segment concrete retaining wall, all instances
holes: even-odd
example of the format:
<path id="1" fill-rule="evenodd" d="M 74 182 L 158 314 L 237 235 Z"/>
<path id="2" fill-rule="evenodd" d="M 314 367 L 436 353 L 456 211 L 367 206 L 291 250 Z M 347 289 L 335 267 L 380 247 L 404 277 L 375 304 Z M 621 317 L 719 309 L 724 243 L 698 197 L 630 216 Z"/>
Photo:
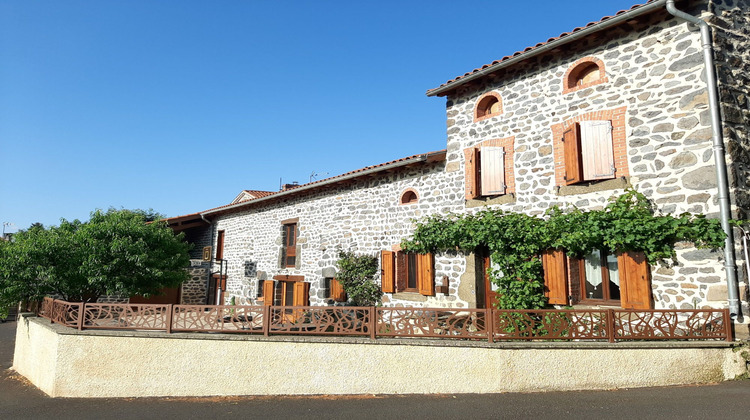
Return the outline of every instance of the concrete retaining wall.
<path id="1" fill-rule="evenodd" d="M 13 368 L 49 395 L 55 397 L 116 397 L 319 394 L 489 393 L 525 391 L 603 389 L 717 382 L 733 378 L 747 371 L 742 352 L 726 343 L 621 343 L 614 345 L 603 343 L 513 343 L 500 344 L 403 340 L 379 340 L 372 342 L 367 339 L 264 337 L 217 334 L 175 334 L 136 332 L 90 331 L 80 332 L 49 323 L 46 319 L 25 316 L 19 321 Z"/>

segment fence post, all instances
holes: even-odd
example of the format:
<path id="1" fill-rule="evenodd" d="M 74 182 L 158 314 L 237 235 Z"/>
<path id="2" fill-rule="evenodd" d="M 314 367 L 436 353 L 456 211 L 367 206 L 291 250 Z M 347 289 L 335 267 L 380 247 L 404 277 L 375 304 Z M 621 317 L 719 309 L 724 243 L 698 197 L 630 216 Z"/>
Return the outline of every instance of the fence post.
<path id="1" fill-rule="evenodd" d="M 487 322 L 485 323 L 488 330 L 488 343 L 494 343 L 494 311 L 491 307 L 485 309 L 485 315 Z"/>
<path id="2" fill-rule="evenodd" d="M 172 332 L 173 312 L 173 304 L 168 304 L 168 308 L 166 324 L 167 331 L 165 331 L 169 334 L 173 333 Z"/>
<path id="3" fill-rule="evenodd" d="M 732 342 L 734 341 L 733 332 L 733 323 L 731 317 L 730 312 L 728 308 L 725 308 L 723 311 L 724 322 L 726 330 L 726 341 L 728 342 Z"/>
<path id="4" fill-rule="evenodd" d="M 54 319 L 54 315 L 57 309 L 56 306 L 56 300 L 52 298 L 52 302 L 49 306 L 49 314 L 47 314 L 47 318 L 50 320 L 51 324 L 55 323 Z"/>
<path id="5" fill-rule="evenodd" d="M 82 301 L 79 311 L 77 323 L 77 327 L 80 332 L 83 328 L 84 319 L 85 311 L 85 307 L 86 303 Z"/>
<path id="6" fill-rule="evenodd" d="M 268 337 L 269 336 L 270 328 L 271 306 L 272 305 L 264 305 L 263 314 L 263 332 L 264 336 Z"/>
<path id="7" fill-rule="evenodd" d="M 376 337 L 377 318 L 376 320 L 377 312 L 375 306 L 371 306 L 369 309 L 370 313 L 370 338 L 374 340 Z"/>
<path id="8" fill-rule="evenodd" d="M 609 342 L 611 343 L 615 343 L 615 339 L 614 316 L 614 309 L 607 309 L 606 316 L 606 330 Z"/>

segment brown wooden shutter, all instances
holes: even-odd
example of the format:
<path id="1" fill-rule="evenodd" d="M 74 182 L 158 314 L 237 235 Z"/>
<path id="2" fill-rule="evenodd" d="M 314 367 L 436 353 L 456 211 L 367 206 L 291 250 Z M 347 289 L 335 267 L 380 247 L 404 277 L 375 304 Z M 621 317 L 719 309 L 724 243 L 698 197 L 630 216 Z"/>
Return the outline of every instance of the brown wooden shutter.
<path id="1" fill-rule="evenodd" d="M 264 306 L 268 306 L 273 305 L 274 301 L 274 288 L 275 282 L 271 280 L 266 280 L 263 284 L 263 292 Z"/>
<path id="2" fill-rule="evenodd" d="M 564 305 L 568 305 L 568 284 L 566 274 L 567 270 L 565 253 L 561 250 L 557 249 L 546 250 L 542 255 L 542 259 L 544 272 L 544 292 L 550 304 Z"/>
<path id="3" fill-rule="evenodd" d="M 395 257 L 396 275 L 396 291 L 399 292 L 405 290 L 407 287 L 407 267 L 408 261 L 407 254 L 401 251 L 397 252 Z"/>
<path id="4" fill-rule="evenodd" d="M 341 283 L 335 279 L 331 279 L 330 286 L 331 294 L 331 298 L 335 301 L 340 302 L 344 302 L 347 300 L 346 293 Z"/>
<path id="5" fill-rule="evenodd" d="M 394 257 L 394 252 L 388 251 L 381 251 L 381 286 L 382 292 L 387 293 L 393 293 L 396 291 L 395 282 Z"/>
<path id="6" fill-rule="evenodd" d="M 612 134 L 612 125 L 611 121 L 583 121 L 580 126 L 580 151 L 582 158 L 582 170 L 583 180 L 592 180 L 611 179 L 615 177 L 615 171 L 613 147 Z"/>
<path id="7" fill-rule="evenodd" d="M 620 281 L 621 303 L 623 308 L 630 309 L 653 309 L 653 303 L 650 276 L 650 267 L 647 262 L 643 252 L 629 252 L 618 253 L 618 268 Z"/>
<path id="8" fill-rule="evenodd" d="M 223 230 L 219 230 L 217 236 L 216 257 L 214 257 L 218 260 L 223 260 L 224 243 L 225 231 Z"/>
<path id="9" fill-rule="evenodd" d="M 297 282 L 293 282 L 294 286 L 293 293 L 293 306 L 309 306 L 309 289 L 310 283 L 302 281 Z"/>
<path id="10" fill-rule="evenodd" d="M 478 182 L 479 174 L 479 150 L 476 148 L 472 148 L 465 151 L 466 164 L 465 167 L 466 174 L 465 178 L 466 186 L 466 190 L 465 199 L 468 200 L 477 198 L 481 195 L 480 186 Z"/>
<path id="11" fill-rule="evenodd" d="M 577 122 L 563 133 L 563 137 L 565 168 L 565 179 L 566 185 L 577 183 L 583 181 L 582 168 L 582 159 L 580 149 L 580 126 Z"/>
<path id="12" fill-rule="evenodd" d="M 480 154 L 480 169 L 481 189 L 482 195 L 496 195 L 505 194 L 505 162 L 504 164 L 505 153 L 503 147 L 482 147 Z"/>
<path id="13" fill-rule="evenodd" d="M 435 296 L 435 285 L 433 267 L 433 255 L 429 253 L 427 254 L 417 254 L 417 285 L 420 294 L 428 296 Z"/>

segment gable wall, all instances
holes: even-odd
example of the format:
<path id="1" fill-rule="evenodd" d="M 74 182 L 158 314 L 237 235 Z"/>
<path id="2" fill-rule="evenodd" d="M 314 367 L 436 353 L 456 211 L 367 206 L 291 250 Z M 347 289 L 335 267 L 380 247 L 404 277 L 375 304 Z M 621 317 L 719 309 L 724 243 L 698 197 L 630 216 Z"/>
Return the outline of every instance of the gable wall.
<path id="1" fill-rule="evenodd" d="M 665 13 L 629 32 L 618 29 L 579 41 L 567 51 L 551 57 L 535 58 L 491 78 L 486 78 L 447 96 L 447 123 L 448 143 L 447 170 L 464 179 L 466 167 L 463 151 L 490 139 L 514 137 L 515 184 L 517 193 L 510 202 L 491 205 L 509 211 L 541 214 L 552 205 L 597 209 L 605 206 L 609 197 L 623 192 L 624 186 L 631 185 L 654 201 L 663 213 L 678 214 L 684 212 L 701 213 L 716 217 L 718 213 L 714 163 L 711 147 L 711 132 L 699 34 Z M 619 107 L 625 107 L 624 124 L 626 168 L 617 175 L 627 175 L 622 179 L 596 183 L 588 187 L 561 186 L 560 173 L 555 177 L 555 165 L 560 165 L 561 151 L 555 141 L 556 128 L 575 119 L 588 119 L 597 112 L 616 114 Z M 688 243 L 678 246 L 678 264 L 674 267 L 653 267 L 652 284 L 656 308 L 692 309 L 707 306 L 721 306 L 726 303 L 725 277 L 718 253 L 695 249 Z M 607 82 L 572 92 L 563 94 L 563 78 L 571 66 L 585 56 L 604 63 Z M 477 98 L 491 91 L 501 94 L 504 111 L 501 115 L 475 122 L 474 109 Z M 487 202 L 469 203 L 469 208 Z"/>
<path id="2" fill-rule="evenodd" d="M 440 212 L 457 211 L 462 203 L 462 185 L 444 172 L 444 162 L 427 164 L 363 181 L 326 192 L 294 198 L 253 210 L 221 216 L 215 222 L 215 230 L 226 230 L 224 256 L 228 261 L 227 300 L 231 294 L 240 298 L 237 304 L 252 304 L 257 292 L 258 280 L 272 279 L 276 275 L 303 275 L 310 284 L 310 305 L 326 304 L 323 287 L 323 279 L 332 275 L 339 250 L 379 256 L 381 250 L 389 250 L 410 234 L 413 228 L 411 220 Z M 414 300 L 393 299 L 392 295 L 386 295 L 384 303 L 391 306 L 396 304 L 457 307 L 469 307 L 469 300 L 458 298 L 459 274 L 463 272 L 464 258 L 448 255 L 435 255 L 435 271 L 438 285 L 442 284 L 442 277 L 446 275 L 450 277 L 451 294 L 425 298 L 417 294 L 399 294 L 402 298 Z M 281 268 L 279 259 L 282 245 L 282 221 L 299 217 L 298 262 L 297 268 Z M 402 192 L 410 188 L 418 193 L 419 203 L 411 205 L 398 205 Z M 245 260 L 256 264 L 255 274 L 247 276 L 244 269 Z"/>

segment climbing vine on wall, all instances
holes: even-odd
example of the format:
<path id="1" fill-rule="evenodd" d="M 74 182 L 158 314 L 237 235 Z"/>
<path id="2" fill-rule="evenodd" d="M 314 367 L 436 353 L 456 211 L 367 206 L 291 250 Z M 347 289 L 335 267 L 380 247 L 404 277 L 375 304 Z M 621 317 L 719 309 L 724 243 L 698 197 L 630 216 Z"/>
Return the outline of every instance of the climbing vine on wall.
<path id="1" fill-rule="evenodd" d="M 544 294 L 542 261 L 539 256 L 544 250 L 556 248 L 564 250 L 569 256 L 582 257 L 597 249 L 604 249 L 611 252 L 626 251 L 643 251 L 650 263 L 673 258 L 675 254 L 674 244 L 679 241 L 690 241 L 700 248 L 723 248 L 725 236 L 718 220 L 685 213 L 677 216 L 657 214 L 653 205 L 644 195 L 633 189 L 628 189 L 622 195 L 613 197 L 604 209 L 583 211 L 577 208 L 563 210 L 553 206 L 541 217 L 489 209 L 472 214 L 435 215 L 418 222 L 413 238 L 402 242 L 401 247 L 408 252 L 427 252 L 461 250 L 470 252 L 484 246 L 490 251 L 492 262 L 491 281 L 499 287 L 498 307 L 502 309 L 539 309 L 547 305 Z"/>
<path id="2" fill-rule="evenodd" d="M 339 259 L 336 264 L 339 269 L 336 278 L 341 284 L 344 290 L 349 298 L 355 306 L 371 306 L 380 305 L 382 294 L 381 290 L 375 282 L 374 277 L 378 270 L 378 258 L 370 255 L 357 255 L 352 252 L 339 251 Z"/>

